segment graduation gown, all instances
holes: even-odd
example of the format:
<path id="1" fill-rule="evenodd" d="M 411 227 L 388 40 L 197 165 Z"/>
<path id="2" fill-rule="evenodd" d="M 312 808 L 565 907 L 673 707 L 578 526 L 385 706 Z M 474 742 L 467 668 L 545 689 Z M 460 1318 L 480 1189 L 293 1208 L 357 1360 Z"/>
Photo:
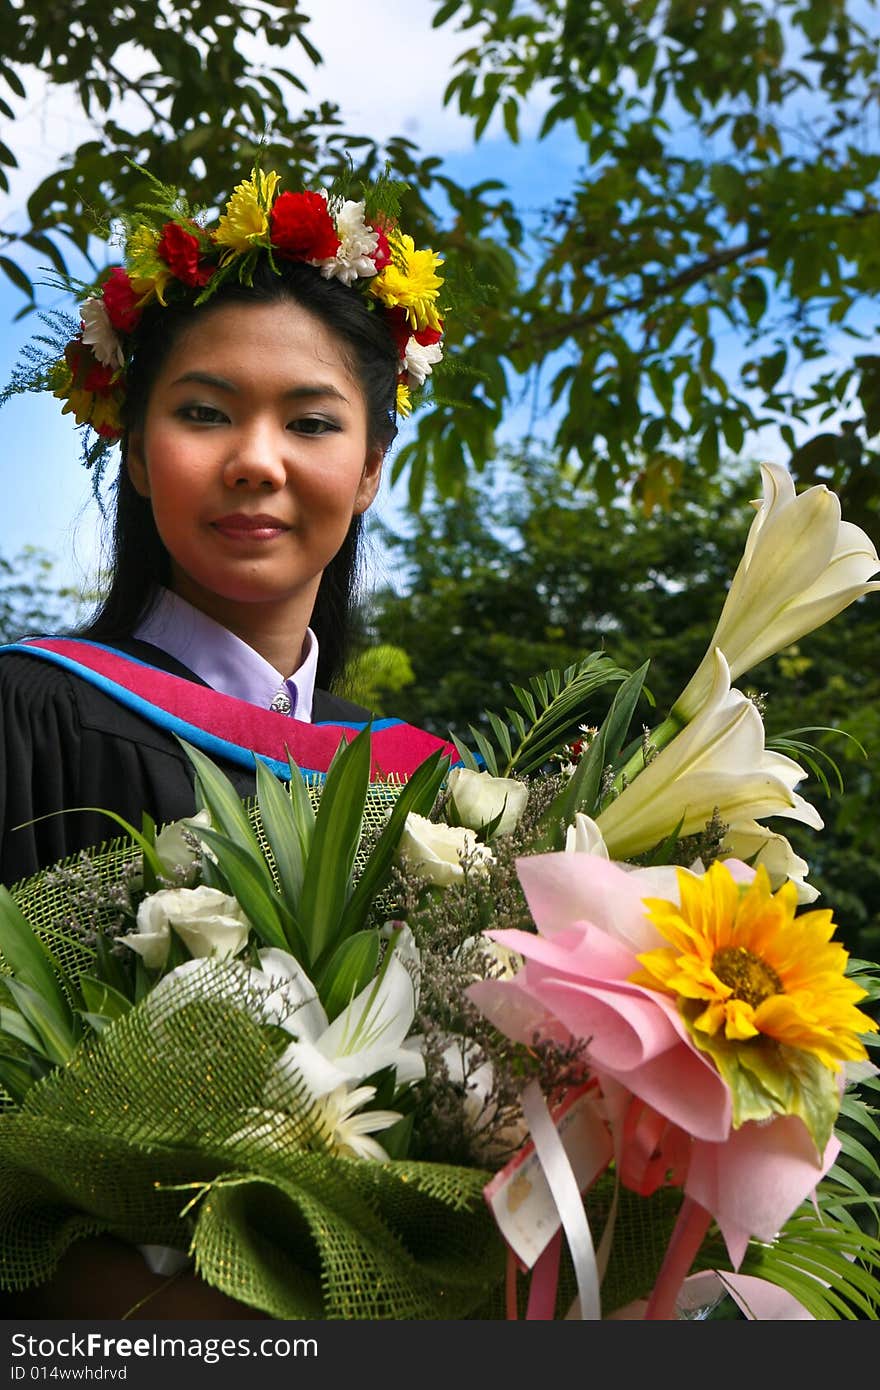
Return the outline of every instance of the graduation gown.
<path id="1" fill-rule="evenodd" d="M 54 862 L 122 834 L 119 825 L 101 811 L 112 810 L 139 828 L 144 810 L 160 825 L 195 813 L 194 771 L 175 734 L 66 666 L 9 648 L 0 653 L 0 882 L 11 886 Z M 205 682 L 172 657 L 148 643 L 132 639 L 112 644 L 115 650 L 209 692 Z M 372 717 L 367 709 L 316 689 L 312 711 L 314 724 L 361 726 Z M 207 750 L 244 798 L 255 793 L 254 760 L 220 756 Z M 212 691 L 204 698 L 210 703 L 235 707 L 269 725 L 286 719 Z M 415 764 L 435 748 L 455 749 L 434 737 L 412 729 L 418 751 Z M 300 724 L 310 740 L 321 735 Z"/>

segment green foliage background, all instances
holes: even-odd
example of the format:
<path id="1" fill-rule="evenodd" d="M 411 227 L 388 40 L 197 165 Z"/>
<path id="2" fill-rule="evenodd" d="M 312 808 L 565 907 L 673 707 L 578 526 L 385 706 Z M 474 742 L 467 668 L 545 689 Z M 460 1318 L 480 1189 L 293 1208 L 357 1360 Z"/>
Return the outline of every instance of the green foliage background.
<path id="1" fill-rule="evenodd" d="M 385 535 L 402 577 L 400 590 L 377 593 L 366 620 L 370 639 L 403 647 L 414 670 L 412 683 L 380 696 L 380 709 L 443 735 L 451 730 L 468 743 L 470 723 L 488 732 L 484 710 L 501 712 L 510 699 L 509 686 L 551 667 L 563 668 L 593 650 L 604 649 L 617 664 L 632 669 L 651 657 L 648 679 L 657 709 L 644 704 L 638 716 L 646 724 L 657 724 L 684 687 L 706 649 L 745 541 L 752 514 L 748 501 L 762 494 L 758 465 L 730 467 L 709 485 L 695 469 L 686 471 L 674 516 L 657 510 L 648 515 L 623 505 L 606 508 L 560 473 L 552 457 L 522 452 L 482 479 L 469 501 L 436 501 L 424 508 L 408 535 Z M 867 959 L 880 957 L 880 875 L 875 832 L 880 752 L 880 630 L 876 594 L 868 595 L 795 646 L 769 659 L 738 683 L 764 697 L 768 738 L 804 726 L 826 726 L 852 734 L 804 734 L 833 758 L 845 783 L 845 796 L 830 776 L 830 796 L 813 776 L 799 788 L 819 809 L 827 825 L 821 833 L 781 819 L 776 825 L 811 865 L 810 877 L 834 911 L 851 951 Z"/>

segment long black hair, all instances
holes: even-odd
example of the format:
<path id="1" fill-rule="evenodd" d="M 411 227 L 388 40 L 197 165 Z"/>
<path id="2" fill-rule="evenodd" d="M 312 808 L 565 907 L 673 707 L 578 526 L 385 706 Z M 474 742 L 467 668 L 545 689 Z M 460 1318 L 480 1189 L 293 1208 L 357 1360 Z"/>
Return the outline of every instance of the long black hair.
<path id="1" fill-rule="evenodd" d="M 218 305 L 292 301 L 316 316 L 342 343 L 348 365 L 361 388 L 366 405 L 368 447 L 386 450 L 396 434 L 395 413 L 398 350 L 382 312 L 370 309 L 363 294 L 299 261 L 278 261 L 274 269 L 263 255 L 248 286 L 230 278 L 205 305 L 154 305 L 146 310 L 134 334 L 133 348 L 126 371 L 125 434 L 122 444 L 122 461 L 114 488 L 113 506 L 108 518 L 109 587 L 93 618 L 79 631 L 81 636 L 109 642 L 130 636 L 157 601 L 160 588 L 170 583 L 170 559 L 156 527 L 150 501 L 137 493 L 129 477 L 126 458 L 129 431 L 142 427 L 153 386 L 178 336 L 196 315 L 208 314 Z M 341 670 L 351 638 L 352 618 L 359 585 L 362 517 L 355 514 L 341 548 L 323 572 L 310 622 L 319 642 L 318 686 L 329 689 Z"/>

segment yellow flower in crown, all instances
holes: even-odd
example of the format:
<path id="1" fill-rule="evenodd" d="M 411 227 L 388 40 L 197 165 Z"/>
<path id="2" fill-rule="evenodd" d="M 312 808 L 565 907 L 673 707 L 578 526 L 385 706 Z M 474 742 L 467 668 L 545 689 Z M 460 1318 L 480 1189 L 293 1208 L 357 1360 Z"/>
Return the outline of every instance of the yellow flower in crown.
<path id="1" fill-rule="evenodd" d="M 54 396 L 67 401 L 62 408 L 62 414 L 72 414 L 77 425 L 87 424 L 98 433 L 112 439 L 118 438 L 122 431 L 122 423 L 117 401 L 111 397 L 81 389 L 72 387 L 66 392 L 60 389 L 53 392 Z"/>
<path id="2" fill-rule="evenodd" d="M 417 251 L 412 237 L 396 230 L 388 235 L 392 259 L 369 285 L 370 292 L 389 308 L 404 307 L 410 326 L 417 331 L 427 328 L 439 331 L 442 327 L 442 320 L 436 306 L 437 294 L 444 280 L 436 274 L 437 267 L 443 263 L 443 258 L 430 249 Z"/>
<path id="3" fill-rule="evenodd" d="M 227 203 L 225 213 L 219 220 L 214 236 L 216 243 L 227 248 L 224 259 L 228 260 L 232 255 L 245 253 L 267 239 L 269 225 L 268 211 L 272 204 L 281 177 L 275 172 L 264 173 L 254 168 L 250 178 L 237 185 Z"/>
<path id="4" fill-rule="evenodd" d="M 408 417 L 412 412 L 412 402 L 411 393 L 408 385 L 403 382 L 398 382 L 396 389 L 396 408 L 397 414 L 404 418 Z"/>
<path id="5" fill-rule="evenodd" d="M 130 232 L 126 241 L 126 266 L 133 291 L 138 297 L 139 305 L 145 305 L 155 296 L 164 307 L 166 303 L 164 291 L 173 274 L 167 263 L 162 260 L 158 253 L 159 233 L 142 223 Z"/>

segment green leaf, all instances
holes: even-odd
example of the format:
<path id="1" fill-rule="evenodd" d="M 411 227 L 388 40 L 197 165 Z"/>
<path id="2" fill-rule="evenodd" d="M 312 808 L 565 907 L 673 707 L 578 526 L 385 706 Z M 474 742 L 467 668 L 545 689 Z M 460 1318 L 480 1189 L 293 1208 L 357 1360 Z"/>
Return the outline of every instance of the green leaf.
<path id="1" fill-rule="evenodd" d="M 356 932 L 340 943 L 315 983 L 329 1020 L 333 1021 L 360 991 L 369 983 L 376 971 L 379 955 L 379 934 L 375 928 Z"/>
<path id="2" fill-rule="evenodd" d="M 439 749 L 419 766 L 393 800 L 388 821 L 377 841 L 344 909 L 340 925 L 340 936 L 344 938 L 362 927 L 378 894 L 387 883 L 406 817 L 411 812 L 427 816 L 431 811 L 449 766 L 449 759 Z"/>
<path id="3" fill-rule="evenodd" d="M 63 1031 L 64 1021 L 69 1029 L 72 1024 L 72 1015 L 59 978 L 60 970 L 51 954 L 25 918 L 8 890 L 0 884 L 0 938 L 3 959 L 11 972 L 12 978 L 44 999 L 47 1007 L 55 1014 Z M 7 976 L 3 981 L 8 987 L 11 981 Z"/>
<path id="4" fill-rule="evenodd" d="M 138 846 L 144 855 L 145 867 L 149 866 L 155 875 L 160 875 L 164 872 L 163 867 L 152 843 L 126 819 L 115 812 L 104 807 L 86 807 L 68 807 L 65 811 L 87 811 L 107 817 L 122 828 L 126 833 Z M 65 812 L 52 812 L 45 816 L 36 818 L 32 823 L 49 818 L 56 814 L 64 814 Z"/>
<path id="5" fill-rule="evenodd" d="M 32 1086 L 41 1079 L 41 1072 L 22 1059 L 6 1054 L 0 1053 L 0 1085 L 16 1104 L 21 1104 Z"/>
<path id="6" fill-rule="evenodd" d="M 19 289 L 30 299 L 34 298 L 32 281 L 16 263 L 6 256 L 0 256 L 0 268 L 15 285 Z"/>
<path id="7" fill-rule="evenodd" d="M 237 900 L 257 935 L 266 945 L 289 951 L 300 959 L 303 942 L 300 926 L 290 909 L 277 894 L 269 868 L 258 846 L 252 851 L 223 833 L 200 825 L 198 832 L 215 854 L 230 892 Z"/>
<path id="8" fill-rule="evenodd" d="M 290 770 L 290 780 L 289 789 L 294 818 L 304 858 L 307 856 L 314 831 L 315 814 L 305 777 L 295 762 L 288 754 L 288 762 Z"/>
<path id="9" fill-rule="evenodd" d="M 608 714 L 568 782 L 543 815 L 537 848 L 558 848 L 559 825 L 570 826 L 578 810 L 594 816 L 598 808 L 605 766 L 613 766 L 617 760 L 643 686 L 650 662 L 646 662 L 619 686 Z"/>
<path id="10" fill-rule="evenodd" d="M 15 1040 L 38 1054 L 43 1056 L 43 1046 L 38 1035 L 20 1012 L 0 1005 L 0 1033 Z"/>
<path id="11" fill-rule="evenodd" d="M 121 961 L 113 952 L 104 932 L 99 930 L 96 935 L 95 952 L 96 976 L 124 997 L 128 998 L 131 987 L 131 977 Z"/>
<path id="12" fill-rule="evenodd" d="M 214 827 L 243 848 L 262 858 L 262 853 L 242 799 L 230 780 L 213 761 L 179 736 L 178 740 L 194 768 L 197 776 L 197 785 L 204 807 L 209 811 Z M 187 822 L 193 832 L 199 835 L 204 827 Z"/>
<path id="13" fill-rule="evenodd" d="M 122 1016 L 132 1008 L 132 1003 L 126 996 L 101 979 L 91 975 L 84 974 L 79 977 L 79 987 L 86 1009 L 91 1016 L 98 1015 L 110 1021 Z"/>
<path id="14" fill-rule="evenodd" d="M 300 898 L 300 920 L 307 953 L 303 963 L 308 971 L 328 948 L 336 947 L 344 907 L 350 895 L 352 870 L 360 838 L 371 765 L 371 727 L 369 723 L 349 744 L 342 741 L 328 771 L 315 820 L 315 828 Z"/>
<path id="15" fill-rule="evenodd" d="M 66 1005 L 63 1012 L 21 980 L 10 977 L 3 981 L 17 1008 L 38 1037 L 42 1054 L 51 1062 L 61 1065 L 65 1064 L 73 1054 L 79 1041 L 80 1030 L 76 1025 L 75 1017 Z"/>
<path id="16" fill-rule="evenodd" d="M 500 775 L 495 751 L 489 740 L 481 731 L 470 725 L 470 732 L 483 761 L 483 767 L 491 775 L 495 776 Z"/>
<path id="17" fill-rule="evenodd" d="M 460 759 L 465 766 L 473 771 L 482 771 L 481 766 L 478 760 L 474 755 L 461 741 L 454 733 L 450 733 L 450 737 L 458 753 Z"/>
<path id="18" fill-rule="evenodd" d="M 301 834 L 301 823 L 292 799 L 261 759 L 257 758 L 257 797 L 262 824 L 277 872 L 282 895 L 294 916 L 298 913 L 300 896 L 304 877 L 307 849 Z M 302 776 L 294 771 L 291 775 L 302 785 Z"/>

